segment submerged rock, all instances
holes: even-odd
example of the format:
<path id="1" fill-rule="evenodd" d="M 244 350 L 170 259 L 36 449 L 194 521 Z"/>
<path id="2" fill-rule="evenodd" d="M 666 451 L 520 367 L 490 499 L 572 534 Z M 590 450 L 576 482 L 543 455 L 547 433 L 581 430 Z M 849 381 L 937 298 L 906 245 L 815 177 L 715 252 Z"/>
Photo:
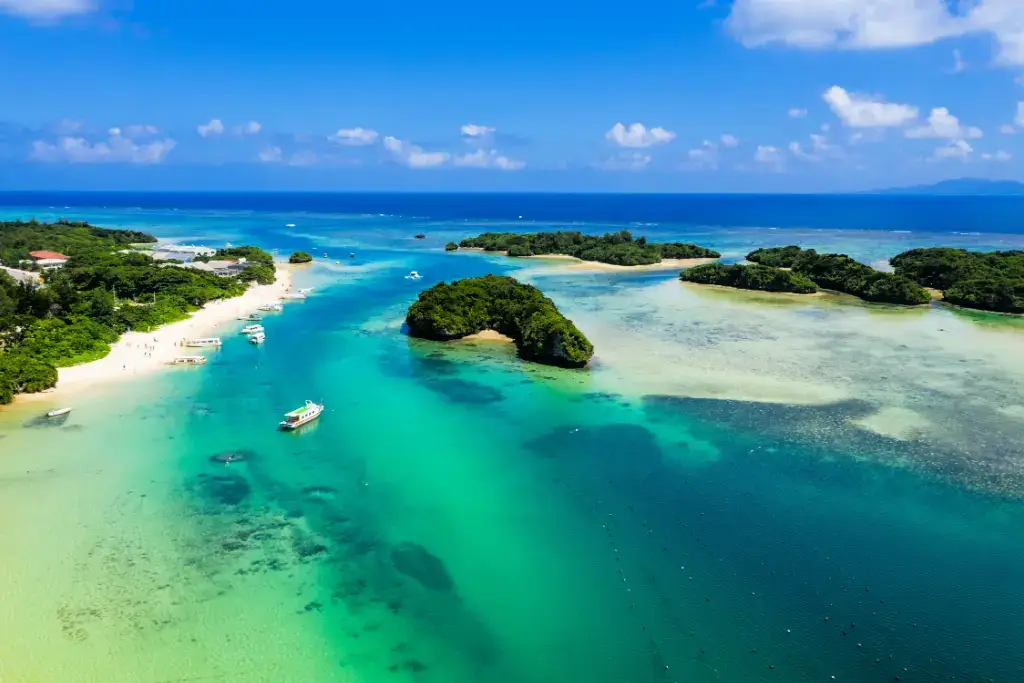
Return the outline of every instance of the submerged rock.
<path id="1" fill-rule="evenodd" d="M 391 552 L 391 560 L 394 567 L 400 572 L 414 579 L 429 589 L 444 592 L 450 592 L 454 588 L 454 584 L 442 561 L 418 543 L 404 542 L 394 548 Z"/>
<path id="2" fill-rule="evenodd" d="M 228 506 L 235 506 L 243 502 L 251 494 L 251 487 L 245 479 L 236 475 L 221 475 L 208 477 L 202 480 L 202 485 L 207 495 L 221 504 Z"/>

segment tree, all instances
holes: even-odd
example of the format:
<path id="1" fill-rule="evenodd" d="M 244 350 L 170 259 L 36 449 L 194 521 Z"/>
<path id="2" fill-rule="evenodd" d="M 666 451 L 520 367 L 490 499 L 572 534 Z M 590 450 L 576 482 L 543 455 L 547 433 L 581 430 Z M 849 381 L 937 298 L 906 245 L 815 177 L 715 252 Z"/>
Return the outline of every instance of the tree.
<path id="1" fill-rule="evenodd" d="M 295 251 L 289 258 L 289 263 L 293 264 L 297 264 L 308 263 L 313 261 L 313 257 L 309 254 L 305 252 L 299 251 Z"/>

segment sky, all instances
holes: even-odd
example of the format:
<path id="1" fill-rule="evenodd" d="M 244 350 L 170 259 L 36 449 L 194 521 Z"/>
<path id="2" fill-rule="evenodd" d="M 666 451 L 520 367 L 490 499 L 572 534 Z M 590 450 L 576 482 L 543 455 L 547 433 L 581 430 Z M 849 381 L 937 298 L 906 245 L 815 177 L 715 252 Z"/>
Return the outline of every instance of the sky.
<path id="1" fill-rule="evenodd" d="M 461 0 L 349 2 L 318 0 L 255 3 L 232 0 L 0 0 L 0 187 L 8 189 L 245 190 L 493 190 L 712 192 L 840 192 L 922 184 L 958 177 L 1024 179 L 1024 0 L 649 0 L 641 5 L 528 0 L 496 5 Z"/>

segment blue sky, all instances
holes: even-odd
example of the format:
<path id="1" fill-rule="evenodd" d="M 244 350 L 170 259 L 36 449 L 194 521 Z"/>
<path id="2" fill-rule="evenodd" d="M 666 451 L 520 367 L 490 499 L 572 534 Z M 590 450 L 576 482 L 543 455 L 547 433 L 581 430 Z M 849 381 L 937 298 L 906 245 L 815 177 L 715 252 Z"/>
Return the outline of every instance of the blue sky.
<path id="1" fill-rule="evenodd" d="M 395 189 L 701 191 L 841 191 L 923 183 L 951 177 L 1021 178 L 1024 149 L 1024 4 L 1019 0 L 722 0 L 603 4 L 528 0 L 505 6 L 453 1 L 429 3 L 388 0 L 362 4 L 298 0 L 288 3 L 91 0 L 0 0 L 0 183 L 10 189 Z"/>

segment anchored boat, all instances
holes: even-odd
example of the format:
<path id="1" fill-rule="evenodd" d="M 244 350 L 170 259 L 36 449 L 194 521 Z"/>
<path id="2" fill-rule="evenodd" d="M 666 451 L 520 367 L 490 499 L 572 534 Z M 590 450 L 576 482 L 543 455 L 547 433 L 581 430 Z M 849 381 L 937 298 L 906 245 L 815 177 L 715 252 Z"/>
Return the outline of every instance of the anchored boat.
<path id="1" fill-rule="evenodd" d="M 265 332 L 263 326 L 259 324 L 251 324 L 242 328 L 241 333 L 244 334 L 252 334 Z"/>
<path id="2" fill-rule="evenodd" d="M 65 408 L 55 409 L 47 412 L 47 417 L 58 417 L 70 413 L 72 409 L 67 407 Z"/>
<path id="3" fill-rule="evenodd" d="M 173 365 L 201 365 L 206 363 L 208 359 L 204 356 L 198 355 L 189 355 L 185 356 L 180 356 L 176 357 L 170 361 L 168 361 L 168 364 Z"/>
<path id="4" fill-rule="evenodd" d="M 255 345 L 259 345 L 265 341 L 265 333 L 261 331 L 252 334 L 249 338 L 249 342 Z"/>
<path id="5" fill-rule="evenodd" d="M 258 310 L 270 312 L 276 312 L 282 310 L 282 305 L 279 303 L 271 303 L 258 306 Z"/>
<path id="6" fill-rule="evenodd" d="M 285 420 L 280 422 L 280 428 L 286 430 L 293 430 L 319 417 L 325 406 L 321 403 L 316 403 L 307 399 L 304 406 L 290 412 L 285 415 Z"/>
<path id="7" fill-rule="evenodd" d="M 185 342 L 185 346 L 190 347 L 218 347 L 222 345 L 221 339 L 217 337 L 212 338 L 202 338 L 186 340 Z"/>

